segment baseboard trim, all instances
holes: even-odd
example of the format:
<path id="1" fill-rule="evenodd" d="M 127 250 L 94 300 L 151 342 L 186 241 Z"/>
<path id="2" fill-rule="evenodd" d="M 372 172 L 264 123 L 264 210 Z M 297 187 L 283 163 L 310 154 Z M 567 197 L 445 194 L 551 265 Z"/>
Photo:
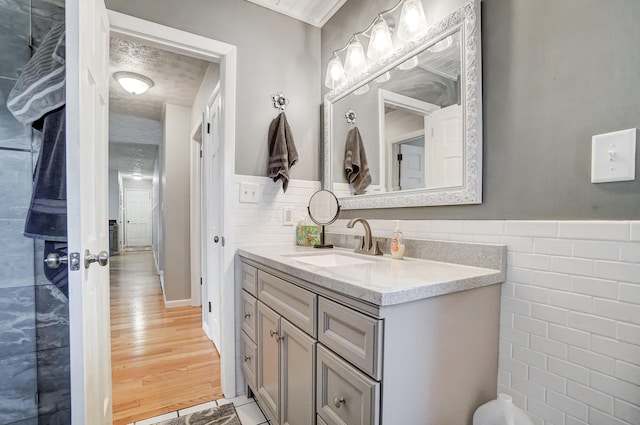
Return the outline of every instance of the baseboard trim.
<path id="1" fill-rule="evenodd" d="M 187 299 L 177 300 L 167 301 L 165 297 L 164 303 L 166 308 L 173 308 L 180 307 L 191 306 L 191 299 Z"/>
<path id="2" fill-rule="evenodd" d="M 202 323 L 202 327 L 206 335 L 209 340 L 213 340 L 212 339 L 210 335 L 208 324 L 204 321 Z"/>

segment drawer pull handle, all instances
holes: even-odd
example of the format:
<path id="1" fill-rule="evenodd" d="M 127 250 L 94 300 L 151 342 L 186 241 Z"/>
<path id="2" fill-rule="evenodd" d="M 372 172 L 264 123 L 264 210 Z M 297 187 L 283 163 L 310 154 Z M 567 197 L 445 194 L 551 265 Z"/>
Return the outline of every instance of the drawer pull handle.
<path id="1" fill-rule="evenodd" d="M 251 360 L 251 356 L 244 356 L 244 361 L 247 362 L 250 360 Z"/>
<path id="2" fill-rule="evenodd" d="M 277 335 L 278 335 L 277 332 L 278 331 L 270 330 L 270 336 L 273 337 Z"/>
<path id="3" fill-rule="evenodd" d="M 345 397 L 334 397 L 333 402 L 336 408 L 340 408 L 342 404 L 345 404 L 346 402 L 344 398 Z"/>
<path id="4" fill-rule="evenodd" d="M 245 319 L 247 319 L 251 317 L 251 313 L 245 313 L 244 316 Z"/>

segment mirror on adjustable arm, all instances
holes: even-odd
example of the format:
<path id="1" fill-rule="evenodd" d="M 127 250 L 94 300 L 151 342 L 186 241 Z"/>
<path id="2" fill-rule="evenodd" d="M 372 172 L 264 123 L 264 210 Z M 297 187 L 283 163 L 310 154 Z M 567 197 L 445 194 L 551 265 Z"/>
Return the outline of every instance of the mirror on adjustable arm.
<path id="1" fill-rule="evenodd" d="M 324 151 L 324 187 L 337 194 L 343 209 L 383 208 L 436 205 L 475 204 L 482 202 L 482 122 L 480 29 L 479 0 L 471 0 L 423 33 L 404 43 L 398 40 L 394 51 L 372 63 L 362 72 L 342 80 L 325 96 Z M 368 164 L 371 179 L 362 185 L 352 178 L 351 157 L 359 154 L 353 150 L 353 134 L 356 127 L 358 138 L 366 155 L 366 163 L 356 164 L 362 174 Z M 337 51 L 329 64 L 327 85 L 338 61 Z M 383 12 L 372 25 L 374 31 L 380 19 L 394 20 Z M 348 50 L 357 38 L 356 34 L 348 44 Z M 350 53 L 347 49 L 346 65 L 348 70 Z M 396 40 L 400 35 L 391 33 Z"/>

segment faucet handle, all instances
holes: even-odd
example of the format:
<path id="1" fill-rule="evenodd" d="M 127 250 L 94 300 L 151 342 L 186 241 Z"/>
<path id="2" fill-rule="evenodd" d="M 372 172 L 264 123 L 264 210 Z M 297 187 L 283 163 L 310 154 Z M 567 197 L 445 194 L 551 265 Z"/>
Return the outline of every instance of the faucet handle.
<path id="1" fill-rule="evenodd" d="M 383 255 L 383 253 L 380 248 L 379 243 L 384 242 L 388 239 L 385 237 L 376 237 L 372 242 L 372 244 L 370 252 L 371 255 Z"/>

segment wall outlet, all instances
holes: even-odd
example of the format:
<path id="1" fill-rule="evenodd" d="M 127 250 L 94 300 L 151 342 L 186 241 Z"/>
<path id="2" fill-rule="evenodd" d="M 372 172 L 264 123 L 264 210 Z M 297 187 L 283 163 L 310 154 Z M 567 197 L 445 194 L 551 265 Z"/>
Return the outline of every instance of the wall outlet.
<path id="1" fill-rule="evenodd" d="M 240 183 L 240 190 L 239 203 L 260 203 L 260 198 L 259 185 L 250 183 Z"/>
<path id="2" fill-rule="evenodd" d="M 292 207 L 283 207 L 283 226 L 293 226 L 294 224 L 294 219 L 293 214 Z"/>

